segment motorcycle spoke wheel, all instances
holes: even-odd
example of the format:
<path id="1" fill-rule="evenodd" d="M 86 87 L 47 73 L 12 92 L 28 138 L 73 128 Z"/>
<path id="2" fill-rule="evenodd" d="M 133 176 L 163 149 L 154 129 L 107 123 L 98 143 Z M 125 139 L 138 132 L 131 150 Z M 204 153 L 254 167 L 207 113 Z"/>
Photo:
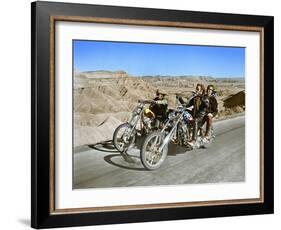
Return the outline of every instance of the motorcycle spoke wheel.
<path id="1" fill-rule="evenodd" d="M 119 152 L 123 152 L 133 147 L 133 145 L 135 141 L 135 135 L 130 135 L 132 131 L 128 123 L 124 123 L 126 124 L 122 124 L 116 128 L 116 129 L 113 136 L 113 143 L 115 147 Z"/>
<path id="2" fill-rule="evenodd" d="M 156 132 L 157 133 L 151 133 L 145 140 L 141 149 L 141 160 L 145 168 L 152 170 L 159 168 L 161 166 L 165 159 L 167 154 L 167 146 L 165 146 L 160 152 L 160 148 L 163 143 L 164 139 L 162 135 Z"/>

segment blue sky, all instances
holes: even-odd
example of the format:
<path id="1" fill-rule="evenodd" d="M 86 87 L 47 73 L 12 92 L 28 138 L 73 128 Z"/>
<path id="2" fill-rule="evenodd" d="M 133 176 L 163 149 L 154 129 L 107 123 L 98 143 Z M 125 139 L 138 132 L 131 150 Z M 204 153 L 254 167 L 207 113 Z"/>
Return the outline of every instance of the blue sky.
<path id="1" fill-rule="evenodd" d="M 74 69 L 78 71 L 84 71 L 107 70 L 112 71 L 123 70 L 132 75 L 138 76 L 151 75 L 169 75 L 174 76 L 187 75 L 202 76 L 225 77 L 244 77 L 245 73 L 245 48 L 237 47 L 194 46 L 190 45 L 159 44 L 143 43 L 113 42 L 91 41 L 73 40 L 74 57 Z"/>

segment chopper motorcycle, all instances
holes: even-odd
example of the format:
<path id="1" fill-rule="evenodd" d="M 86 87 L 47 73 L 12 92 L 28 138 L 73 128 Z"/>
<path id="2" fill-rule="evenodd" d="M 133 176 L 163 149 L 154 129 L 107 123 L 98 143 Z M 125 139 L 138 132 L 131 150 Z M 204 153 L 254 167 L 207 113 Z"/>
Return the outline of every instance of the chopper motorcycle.
<path id="1" fill-rule="evenodd" d="M 114 132 L 113 137 L 113 143 L 115 147 L 119 152 L 124 154 L 130 149 L 134 146 L 137 136 L 143 136 L 148 134 L 156 130 L 161 126 L 163 118 L 161 115 L 156 115 L 150 108 L 156 105 L 155 101 L 151 100 L 139 100 L 137 105 L 133 111 L 131 117 L 128 122 L 122 124 L 117 127 Z"/>
<path id="2" fill-rule="evenodd" d="M 180 104 L 177 108 L 169 113 L 168 118 L 164 124 L 163 128 L 159 131 L 152 132 L 147 136 L 142 145 L 140 155 L 141 161 L 144 167 L 149 170 L 154 170 L 159 168 L 163 163 L 167 157 L 168 149 L 169 142 L 171 141 L 185 147 L 190 150 L 194 148 L 199 148 L 203 147 L 212 141 L 214 137 L 213 132 L 213 127 L 211 127 L 211 137 L 207 144 L 204 140 L 203 124 L 201 121 L 198 125 L 198 130 L 196 142 L 195 146 L 192 146 L 189 144 L 193 136 L 194 122 L 196 122 L 192 115 L 192 108 L 187 108 Z"/>

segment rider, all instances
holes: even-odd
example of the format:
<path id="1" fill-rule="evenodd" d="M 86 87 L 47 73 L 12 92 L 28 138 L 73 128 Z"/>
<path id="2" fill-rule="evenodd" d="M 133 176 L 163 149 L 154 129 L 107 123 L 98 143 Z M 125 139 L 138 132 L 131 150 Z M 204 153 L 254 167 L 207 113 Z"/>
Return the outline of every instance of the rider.
<path id="1" fill-rule="evenodd" d="M 159 125 L 159 121 L 164 121 L 166 117 L 168 105 L 168 102 L 166 98 L 166 94 L 158 89 L 156 91 L 156 96 L 152 101 L 151 105 L 145 111 L 145 115 L 149 117 L 154 118 L 155 123 L 155 127 L 158 127 Z"/>
<path id="2" fill-rule="evenodd" d="M 206 114 L 204 118 L 204 124 L 206 121 L 206 127 L 205 138 L 208 140 L 210 140 L 211 135 L 211 131 L 212 121 L 213 117 L 215 117 L 218 111 L 218 104 L 216 98 L 216 93 L 214 87 L 214 85 L 208 85 L 207 88 L 207 92 L 206 97 L 209 101 L 209 105 L 207 109 L 206 110 Z"/>
<path id="3" fill-rule="evenodd" d="M 198 83 L 196 86 L 196 90 L 192 97 L 189 101 L 187 106 L 190 107 L 192 106 L 193 108 L 193 117 L 195 118 L 201 115 L 205 112 L 206 105 L 203 103 L 202 104 L 205 93 L 205 88 L 203 84 Z"/>
<path id="4" fill-rule="evenodd" d="M 202 101 L 205 102 L 204 99 L 206 99 L 205 94 L 205 88 L 203 84 L 198 83 L 196 86 L 195 92 L 193 92 L 193 94 L 190 100 L 186 103 L 184 101 L 182 97 L 181 96 L 177 96 L 177 98 L 182 105 L 186 104 L 186 107 L 188 107 L 192 108 L 192 113 L 194 118 L 201 114 L 205 112 L 206 108 L 206 103 L 202 103 Z"/>
<path id="5" fill-rule="evenodd" d="M 196 89 L 195 95 L 193 97 L 189 102 L 188 106 L 193 106 L 193 115 L 194 121 L 193 130 L 192 141 L 191 146 L 195 145 L 197 139 L 198 131 L 199 124 L 201 127 L 204 118 L 206 114 L 206 111 L 209 105 L 209 103 L 208 99 L 205 95 L 205 88 L 203 84 L 197 84 Z"/>
<path id="6" fill-rule="evenodd" d="M 192 97 L 187 104 L 187 107 L 191 107 L 192 109 L 192 113 L 194 120 L 193 127 L 192 142 L 188 143 L 192 146 L 196 145 L 196 141 L 198 133 L 198 127 L 202 125 L 204 120 L 203 120 L 206 114 L 206 111 L 209 105 L 209 103 L 208 99 L 205 94 L 205 88 L 203 84 L 198 83 L 196 86 L 196 90 L 193 95 Z M 178 98 L 181 104 L 184 104 L 183 98 L 179 97 Z"/>
<path id="7" fill-rule="evenodd" d="M 156 91 L 156 96 L 153 100 L 153 102 L 151 106 L 151 110 L 156 114 L 156 117 L 159 117 L 164 118 L 166 115 L 167 110 L 168 106 L 168 102 L 166 96 L 166 94 L 158 89 Z"/>

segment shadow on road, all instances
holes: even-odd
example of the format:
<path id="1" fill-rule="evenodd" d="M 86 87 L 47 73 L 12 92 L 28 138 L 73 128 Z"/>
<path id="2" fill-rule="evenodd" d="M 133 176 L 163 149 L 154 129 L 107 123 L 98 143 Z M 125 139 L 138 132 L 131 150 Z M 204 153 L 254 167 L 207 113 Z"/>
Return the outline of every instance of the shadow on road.
<path id="1" fill-rule="evenodd" d="M 140 160 L 140 157 L 129 154 L 129 159 L 130 157 L 132 161 L 127 161 L 121 156 L 114 146 L 111 139 L 107 141 L 87 146 L 95 150 L 108 153 L 117 153 L 119 154 L 111 154 L 104 157 L 104 160 L 108 163 L 117 167 L 125 169 L 141 171 L 146 171 L 143 167 Z M 168 156 L 177 156 L 175 155 L 187 153 L 189 150 L 185 147 L 177 145 L 178 144 L 169 143 L 169 147 Z M 144 140 L 144 138 L 142 137 L 138 137 L 135 144 L 134 149 L 140 150 L 142 144 Z M 112 160 L 115 159 L 117 160 Z"/>
<path id="2" fill-rule="evenodd" d="M 106 141 L 91 145 L 88 145 L 88 147 L 99 151 L 111 153 L 118 152 L 114 146 L 112 140 L 107 140 L 109 141 Z M 169 144 L 169 151 L 168 155 L 175 155 L 184 153 L 188 151 L 190 151 L 191 150 L 186 147 L 180 146 L 176 144 L 170 143 Z M 145 138 L 143 137 L 137 137 L 136 142 L 134 148 L 140 150 L 143 142 Z"/>
<path id="3" fill-rule="evenodd" d="M 183 154 L 189 152 L 191 152 L 189 151 L 191 150 L 186 147 L 180 146 L 176 144 L 170 143 L 168 149 L 168 156 L 175 156 L 179 154 Z"/>
<path id="4" fill-rule="evenodd" d="M 139 160 L 139 158 L 135 156 L 130 156 L 130 157 L 138 159 L 135 161 L 137 162 L 131 163 L 126 162 L 120 154 L 112 154 L 104 157 L 104 160 L 108 163 L 112 165 L 116 166 L 120 168 L 132 170 L 139 171 L 147 171 L 143 167 Z M 117 159 L 119 159 L 116 161 L 112 160 L 117 157 L 118 157 Z M 120 162 L 116 162 L 119 160 L 120 160 Z"/>
<path id="5" fill-rule="evenodd" d="M 110 141 L 107 141 L 99 143 L 93 145 L 89 145 L 90 148 L 94 149 L 99 151 L 112 153 L 113 152 L 118 152 L 114 146 L 112 142 L 112 140 L 108 140 Z"/>
<path id="6" fill-rule="evenodd" d="M 112 140 L 107 140 L 109 141 L 106 141 L 90 145 L 87 146 L 89 147 L 96 150 L 104 152 L 110 152 L 108 153 L 115 152 L 117 153 L 118 151 L 115 147 Z M 136 139 L 136 142 L 134 148 L 139 149 L 140 149 L 142 144 L 144 140 L 144 137 L 139 137 L 139 135 Z"/>
<path id="7" fill-rule="evenodd" d="M 169 149 L 168 152 L 168 156 L 177 156 L 175 155 L 186 153 L 186 152 L 191 150 L 186 147 L 180 146 L 176 144 L 170 142 L 168 148 Z M 139 137 L 135 140 L 137 140 L 136 143 L 135 147 L 140 150 L 143 142 L 144 142 L 145 137 Z"/>

